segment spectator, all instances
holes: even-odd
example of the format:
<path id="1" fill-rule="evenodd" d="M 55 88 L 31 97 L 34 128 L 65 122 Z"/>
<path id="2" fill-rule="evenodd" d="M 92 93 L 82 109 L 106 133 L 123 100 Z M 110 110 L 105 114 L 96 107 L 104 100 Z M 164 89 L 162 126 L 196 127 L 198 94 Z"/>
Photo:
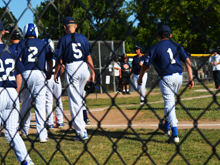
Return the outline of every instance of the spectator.
<path id="1" fill-rule="evenodd" d="M 123 56 L 123 63 L 121 63 L 120 76 L 121 79 L 122 77 L 123 92 L 122 94 L 126 95 L 126 94 L 130 95 L 129 88 L 130 80 L 131 72 L 131 68 L 129 64 L 127 62 L 127 57 L 125 56 Z"/>
<path id="2" fill-rule="evenodd" d="M 120 82 L 120 70 L 121 68 L 118 56 L 116 56 L 114 61 L 112 61 L 112 65 L 111 63 L 113 70 L 113 75 L 115 76 L 116 90 L 118 92 L 122 91 L 121 90 L 120 87 L 121 89 Z"/>
<path id="3" fill-rule="evenodd" d="M 212 56 L 210 63 L 213 67 L 213 77 L 215 84 L 215 88 L 213 89 L 220 89 L 220 56 L 217 51 L 218 50 L 214 50 L 214 56 Z"/>

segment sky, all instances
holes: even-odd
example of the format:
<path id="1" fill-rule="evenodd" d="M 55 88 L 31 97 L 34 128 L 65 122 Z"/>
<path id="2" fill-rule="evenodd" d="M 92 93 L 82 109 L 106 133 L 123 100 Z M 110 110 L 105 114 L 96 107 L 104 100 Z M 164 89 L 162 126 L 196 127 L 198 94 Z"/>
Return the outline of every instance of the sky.
<path id="1" fill-rule="evenodd" d="M 5 7 L 6 5 L 4 4 L 10 2 L 9 4 L 9 8 L 10 10 L 16 18 L 16 19 L 20 19 L 19 18 L 27 7 L 28 1 L 29 0 L 4 0 L 4 3 L 3 0 L 1 0 L 0 3 L 0 7 Z M 33 20 L 34 16 L 31 10 L 29 9 L 27 9 L 24 14 L 21 18 L 18 23 L 18 25 L 22 30 L 24 26 L 29 23 L 33 23 Z M 32 9 L 36 7 L 37 5 L 41 5 L 39 4 L 44 0 L 40 1 L 42 0 L 30 0 L 31 5 L 32 5 L 31 7 Z"/>
<path id="2" fill-rule="evenodd" d="M 21 16 L 24 11 L 25 11 L 24 15 L 21 18 L 18 23 L 18 25 L 22 30 L 24 26 L 29 23 L 33 23 L 33 21 L 34 15 L 30 9 L 24 10 L 27 8 L 28 0 L 1 0 L 0 3 L 0 7 L 4 7 L 6 6 L 5 3 L 9 3 L 9 8 L 12 13 L 13 13 L 17 20 Z M 35 9 L 37 5 L 39 6 L 41 2 L 45 1 L 43 0 L 29 0 L 32 6 L 31 5 L 32 10 L 34 7 Z M 129 18 L 129 20 L 134 20 L 134 16 L 131 15 Z M 136 26 L 138 23 L 138 21 L 136 21 L 134 25 Z M 131 0 L 126 0 L 129 1 Z"/>

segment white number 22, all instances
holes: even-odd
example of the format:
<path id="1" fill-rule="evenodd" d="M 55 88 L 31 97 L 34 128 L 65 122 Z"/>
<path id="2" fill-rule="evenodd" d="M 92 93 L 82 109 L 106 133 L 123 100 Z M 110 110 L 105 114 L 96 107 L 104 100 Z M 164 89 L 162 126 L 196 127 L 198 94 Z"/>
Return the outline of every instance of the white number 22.
<path id="1" fill-rule="evenodd" d="M 12 70 L 14 70 L 15 65 L 15 61 L 12 59 L 6 59 L 5 62 L 6 66 L 7 65 L 11 63 L 12 66 L 11 67 L 7 67 L 6 71 L 3 65 L 3 62 L 0 58 L 0 72 L 4 72 L 5 70 L 6 74 L 7 75 L 2 75 L 2 78 L 1 76 L 0 81 L 6 81 L 7 79 L 11 81 L 15 81 L 15 76 L 9 76 Z"/>
<path id="2" fill-rule="evenodd" d="M 173 57 L 173 53 L 170 47 L 169 49 L 168 47 L 167 54 L 168 52 L 171 60 L 171 64 L 172 64 L 176 63 L 175 59 Z"/>

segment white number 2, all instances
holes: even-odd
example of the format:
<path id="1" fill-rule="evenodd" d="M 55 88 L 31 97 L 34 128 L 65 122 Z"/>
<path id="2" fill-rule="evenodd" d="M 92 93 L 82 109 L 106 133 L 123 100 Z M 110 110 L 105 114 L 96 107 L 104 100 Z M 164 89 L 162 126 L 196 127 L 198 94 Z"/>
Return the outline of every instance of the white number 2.
<path id="1" fill-rule="evenodd" d="M 168 52 L 171 60 L 171 64 L 172 64 L 176 63 L 175 59 L 173 57 L 173 53 L 170 47 L 169 49 L 168 47 L 167 54 Z"/>
<path id="2" fill-rule="evenodd" d="M 76 59 L 78 59 L 82 57 L 82 51 L 76 47 L 81 47 L 81 43 L 72 43 L 72 46 L 74 54 L 73 54 Z M 77 53 L 79 54 L 76 54 Z"/>
<path id="3" fill-rule="evenodd" d="M 13 81 L 15 81 L 15 76 L 9 76 L 12 70 L 14 70 L 15 65 L 15 61 L 12 59 L 7 59 L 5 60 L 5 64 L 7 64 L 7 65 L 11 63 L 13 65 L 11 67 L 7 67 L 7 69 L 5 70 L 3 64 L 3 62 L 0 58 L 0 72 L 4 72 L 5 71 L 6 73 L 6 75 L 2 75 L 2 78 L 1 76 L 0 81 L 6 81 L 8 77 L 8 80 Z"/>
<path id="4" fill-rule="evenodd" d="M 31 52 L 28 56 L 28 62 L 36 62 L 36 58 L 38 57 L 32 57 L 38 53 L 38 51 L 37 47 L 29 47 L 28 51 Z M 33 52 L 32 53 L 32 51 L 33 51 Z"/>

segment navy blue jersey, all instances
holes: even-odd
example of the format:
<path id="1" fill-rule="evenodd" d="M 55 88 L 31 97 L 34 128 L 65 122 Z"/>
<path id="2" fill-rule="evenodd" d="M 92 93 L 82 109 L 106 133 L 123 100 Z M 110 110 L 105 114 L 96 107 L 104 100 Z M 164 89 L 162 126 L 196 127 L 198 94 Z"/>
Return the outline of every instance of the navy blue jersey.
<path id="1" fill-rule="evenodd" d="M 17 43 L 13 44 L 12 43 L 9 47 L 13 49 L 15 52 L 16 50 Z"/>
<path id="2" fill-rule="evenodd" d="M 144 65 L 152 66 L 150 65 L 153 64 L 158 74 L 158 75 L 162 76 L 163 75 L 167 75 L 175 73 L 182 73 L 183 71 L 182 67 L 181 66 L 181 61 L 185 62 L 186 59 L 190 56 L 182 47 L 182 46 L 175 42 L 170 40 L 163 40 L 154 45 L 148 52 L 148 58 L 145 58 Z"/>
<path id="3" fill-rule="evenodd" d="M 138 55 L 137 55 L 133 57 L 132 66 L 132 72 L 135 74 L 139 75 L 140 74 L 141 66 L 139 64 L 140 61 L 143 65 L 145 57 L 145 56 L 138 57 Z"/>
<path id="4" fill-rule="evenodd" d="M 87 38 L 83 35 L 78 33 L 72 33 L 70 34 L 64 35 L 59 41 L 57 46 L 56 53 L 58 57 L 58 58 L 63 60 L 63 64 L 69 63 L 75 61 L 85 61 L 87 60 L 87 56 L 91 55 L 92 50 Z"/>
<path id="5" fill-rule="evenodd" d="M 19 56 L 20 57 L 25 68 L 25 70 L 40 70 L 45 71 L 45 61 L 48 61 L 52 59 L 53 55 L 53 54 L 45 42 L 40 39 L 32 38 L 28 38 L 30 39 L 20 41 L 17 46 L 16 49 Z"/>
<path id="6" fill-rule="evenodd" d="M 121 70 L 122 76 L 123 78 L 130 77 L 130 65 L 127 63 L 121 63 Z"/>
<path id="7" fill-rule="evenodd" d="M 10 54 L 6 51 L 4 51 L 5 44 L 0 44 L 0 50 L 1 54 L 0 59 L 0 87 L 8 87 L 17 88 L 16 81 L 15 69 L 18 73 L 22 73 L 25 69 L 14 50 L 9 47 Z M 2 53 L 3 51 L 3 55 Z"/>

